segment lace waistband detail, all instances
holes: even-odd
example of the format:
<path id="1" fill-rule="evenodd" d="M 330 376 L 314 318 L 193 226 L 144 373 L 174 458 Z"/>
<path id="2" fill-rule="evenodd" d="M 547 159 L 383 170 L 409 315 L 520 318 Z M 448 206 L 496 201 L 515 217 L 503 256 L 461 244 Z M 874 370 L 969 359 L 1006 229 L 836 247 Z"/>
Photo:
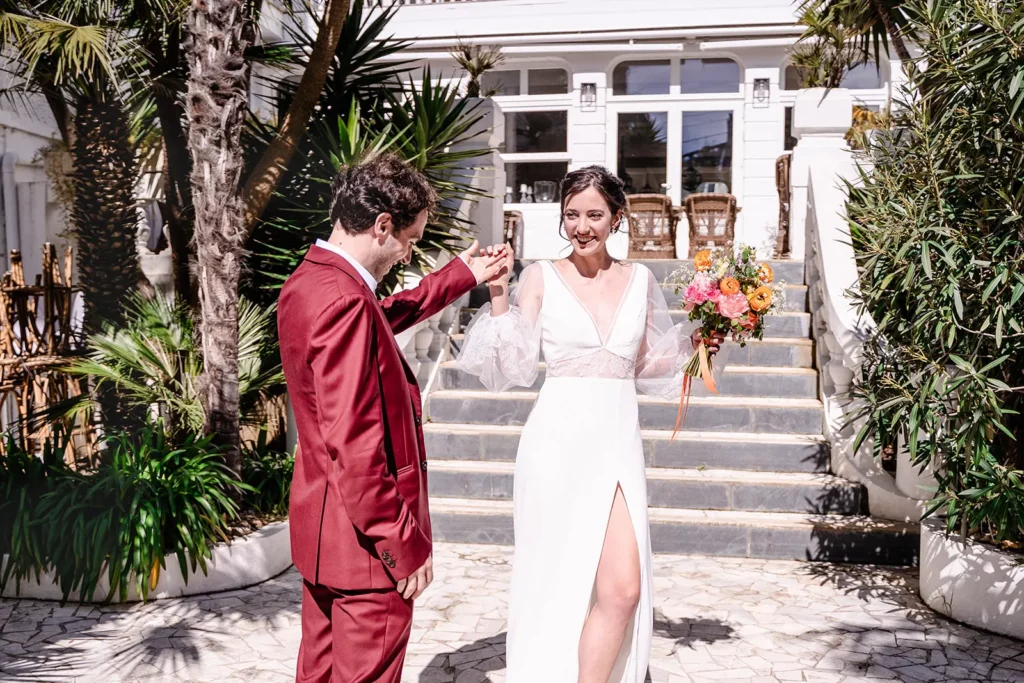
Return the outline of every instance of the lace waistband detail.
<path id="1" fill-rule="evenodd" d="M 581 356 L 563 360 L 547 362 L 547 369 L 546 373 L 548 377 L 569 377 L 623 379 L 635 379 L 635 361 L 615 354 L 604 349 Z"/>

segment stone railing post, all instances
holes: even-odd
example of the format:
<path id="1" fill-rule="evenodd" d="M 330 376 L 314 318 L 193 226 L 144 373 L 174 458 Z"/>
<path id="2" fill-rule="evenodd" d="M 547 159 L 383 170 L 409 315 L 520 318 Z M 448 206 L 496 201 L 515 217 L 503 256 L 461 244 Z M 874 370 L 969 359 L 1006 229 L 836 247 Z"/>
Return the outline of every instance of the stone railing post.
<path id="1" fill-rule="evenodd" d="M 827 90 L 823 88 L 801 90 L 796 101 L 793 114 L 793 135 L 799 140 L 793 151 L 790 176 L 791 188 L 790 248 L 793 260 L 805 259 L 806 244 L 806 209 L 808 196 L 809 170 L 813 164 L 828 164 L 835 160 L 848 157 L 849 151 L 845 136 L 852 125 L 853 100 L 848 90 L 840 89 Z"/>

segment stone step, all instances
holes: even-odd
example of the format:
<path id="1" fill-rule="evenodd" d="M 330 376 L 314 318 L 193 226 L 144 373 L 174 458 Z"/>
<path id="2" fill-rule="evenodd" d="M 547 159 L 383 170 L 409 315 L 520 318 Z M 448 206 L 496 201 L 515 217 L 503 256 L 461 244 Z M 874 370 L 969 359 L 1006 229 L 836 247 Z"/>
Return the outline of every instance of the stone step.
<path id="1" fill-rule="evenodd" d="M 814 399 L 744 398 L 719 396 L 715 397 L 695 397 L 691 399 L 684 429 L 692 431 L 736 432 L 751 432 L 781 434 L 822 434 L 822 403 Z M 455 390 L 438 390 L 429 396 L 429 420 L 439 423 L 502 425 L 521 425 L 525 423 L 537 397 L 535 392 L 509 392 L 500 394 Z M 639 420 L 642 429 L 672 430 L 676 422 L 678 406 L 677 402 L 641 396 L 639 400 Z"/>
<path id="2" fill-rule="evenodd" d="M 648 502 L 651 507 L 720 510 L 777 512 L 802 512 L 820 514 L 857 514 L 865 511 L 866 499 L 861 486 L 828 474 L 759 472 L 730 470 L 649 468 L 647 472 Z M 431 460 L 429 464 L 430 495 L 441 497 L 500 500 L 512 500 L 514 463 L 455 460 Z"/>
<path id="3" fill-rule="evenodd" d="M 775 397 L 788 398 L 815 398 L 818 394 L 817 372 L 808 368 L 781 368 L 735 365 L 726 365 L 718 379 L 718 388 L 721 396 Z M 484 386 L 477 377 L 460 370 L 454 360 L 441 364 L 440 388 L 458 390 L 484 390 Z M 546 365 L 541 363 L 538 378 L 528 390 L 539 391 L 545 380 Z M 702 382 L 698 382 L 693 389 L 693 396 L 705 396 L 709 393 Z M 514 390 L 525 390 L 518 387 Z"/>
<path id="4" fill-rule="evenodd" d="M 788 284 L 804 284 L 804 265 L 802 261 L 786 260 L 769 260 L 765 262 L 773 268 L 775 281 L 784 281 Z M 692 265 L 692 261 L 675 259 L 671 260 L 665 259 L 642 259 L 633 261 L 647 266 L 658 281 L 664 281 L 675 271 L 685 265 Z M 518 273 L 534 260 L 518 260 L 515 269 Z"/>
<path id="5" fill-rule="evenodd" d="M 723 354 L 727 368 L 731 366 L 746 366 L 811 368 L 813 364 L 813 341 L 809 339 L 789 338 L 769 338 L 761 340 L 751 340 L 743 347 L 731 342 L 727 342 L 727 347 Z M 465 339 L 465 334 L 456 334 L 451 337 L 457 351 Z"/>
<path id="6" fill-rule="evenodd" d="M 821 435 L 764 434 L 682 431 L 672 440 L 670 431 L 644 430 L 642 434 L 645 458 L 648 468 L 696 468 L 707 467 L 719 469 L 778 472 L 824 473 L 830 470 L 828 446 Z M 426 423 L 424 427 L 427 454 L 450 460 L 461 460 L 499 462 L 514 462 L 522 430 L 522 426 L 468 425 Z"/>
<path id="7" fill-rule="evenodd" d="M 786 295 L 786 300 L 784 310 L 790 312 L 808 312 L 808 288 L 804 285 L 788 285 L 785 287 Z M 670 286 L 663 286 L 662 288 L 667 304 L 671 308 L 679 308 L 682 296 L 682 292 L 677 293 L 674 287 Z"/>
<path id="8" fill-rule="evenodd" d="M 765 317 L 764 334 L 765 338 L 789 338 L 808 339 L 810 335 L 810 314 L 805 312 L 787 312 L 782 314 Z M 696 328 L 696 322 L 689 322 L 687 312 L 678 309 L 669 311 L 674 323 L 682 323 L 685 330 L 689 332 Z M 460 320 L 463 328 L 468 324 L 479 309 L 471 308 L 464 308 L 461 312 Z"/>
<path id="9" fill-rule="evenodd" d="M 800 560 L 883 565 L 916 565 L 920 545 L 918 525 L 860 516 L 651 508 L 649 513 L 653 551 L 662 553 L 712 555 L 768 559 Z M 513 541 L 512 503 L 504 500 L 479 500 L 435 497 L 430 500 L 433 536 L 436 541 L 511 545 Z"/>

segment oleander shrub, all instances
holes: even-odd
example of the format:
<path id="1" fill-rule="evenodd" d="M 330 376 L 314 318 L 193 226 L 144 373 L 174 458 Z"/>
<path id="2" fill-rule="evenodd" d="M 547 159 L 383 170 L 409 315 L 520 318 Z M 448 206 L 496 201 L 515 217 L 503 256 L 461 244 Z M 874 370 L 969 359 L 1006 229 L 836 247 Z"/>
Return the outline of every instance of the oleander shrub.
<path id="1" fill-rule="evenodd" d="M 860 269 L 860 303 L 877 323 L 877 331 L 866 347 L 864 369 L 852 393 L 867 420 L 857 445 L 870 436 L 876 450 L 905 447 L 916 463 L 935 462 L 939 467 L 937 497 L 927 512 L 945 516 L 949 530 L 1016 549 L 1024 542 L 1024 421 L 1020 415 L 1024 399 L 1024 4 L 911 0 L 903 6 L 921 40 L 922 61 L 910 69 L 910 83 L 894 113 L 893 127 L 865 144 L 874 164 L 850 190 L 848 209 L 851 233 Z"/>

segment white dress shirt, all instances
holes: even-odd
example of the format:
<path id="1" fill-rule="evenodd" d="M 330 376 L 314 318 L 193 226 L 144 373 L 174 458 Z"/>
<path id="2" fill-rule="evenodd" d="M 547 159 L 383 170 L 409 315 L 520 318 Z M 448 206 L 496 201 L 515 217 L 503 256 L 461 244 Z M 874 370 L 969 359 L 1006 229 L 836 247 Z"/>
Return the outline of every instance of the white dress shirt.
<path id="1" fill-rule="evenodd" d="M 316 246 L 334 252 L 346 260 L 353 266 L 363 279 L 372 292 L 375 292 L 378 285 L 377 281 L 366 268 L 339 246 L 324 240 L 318 239 L 315 244 Z"/>

